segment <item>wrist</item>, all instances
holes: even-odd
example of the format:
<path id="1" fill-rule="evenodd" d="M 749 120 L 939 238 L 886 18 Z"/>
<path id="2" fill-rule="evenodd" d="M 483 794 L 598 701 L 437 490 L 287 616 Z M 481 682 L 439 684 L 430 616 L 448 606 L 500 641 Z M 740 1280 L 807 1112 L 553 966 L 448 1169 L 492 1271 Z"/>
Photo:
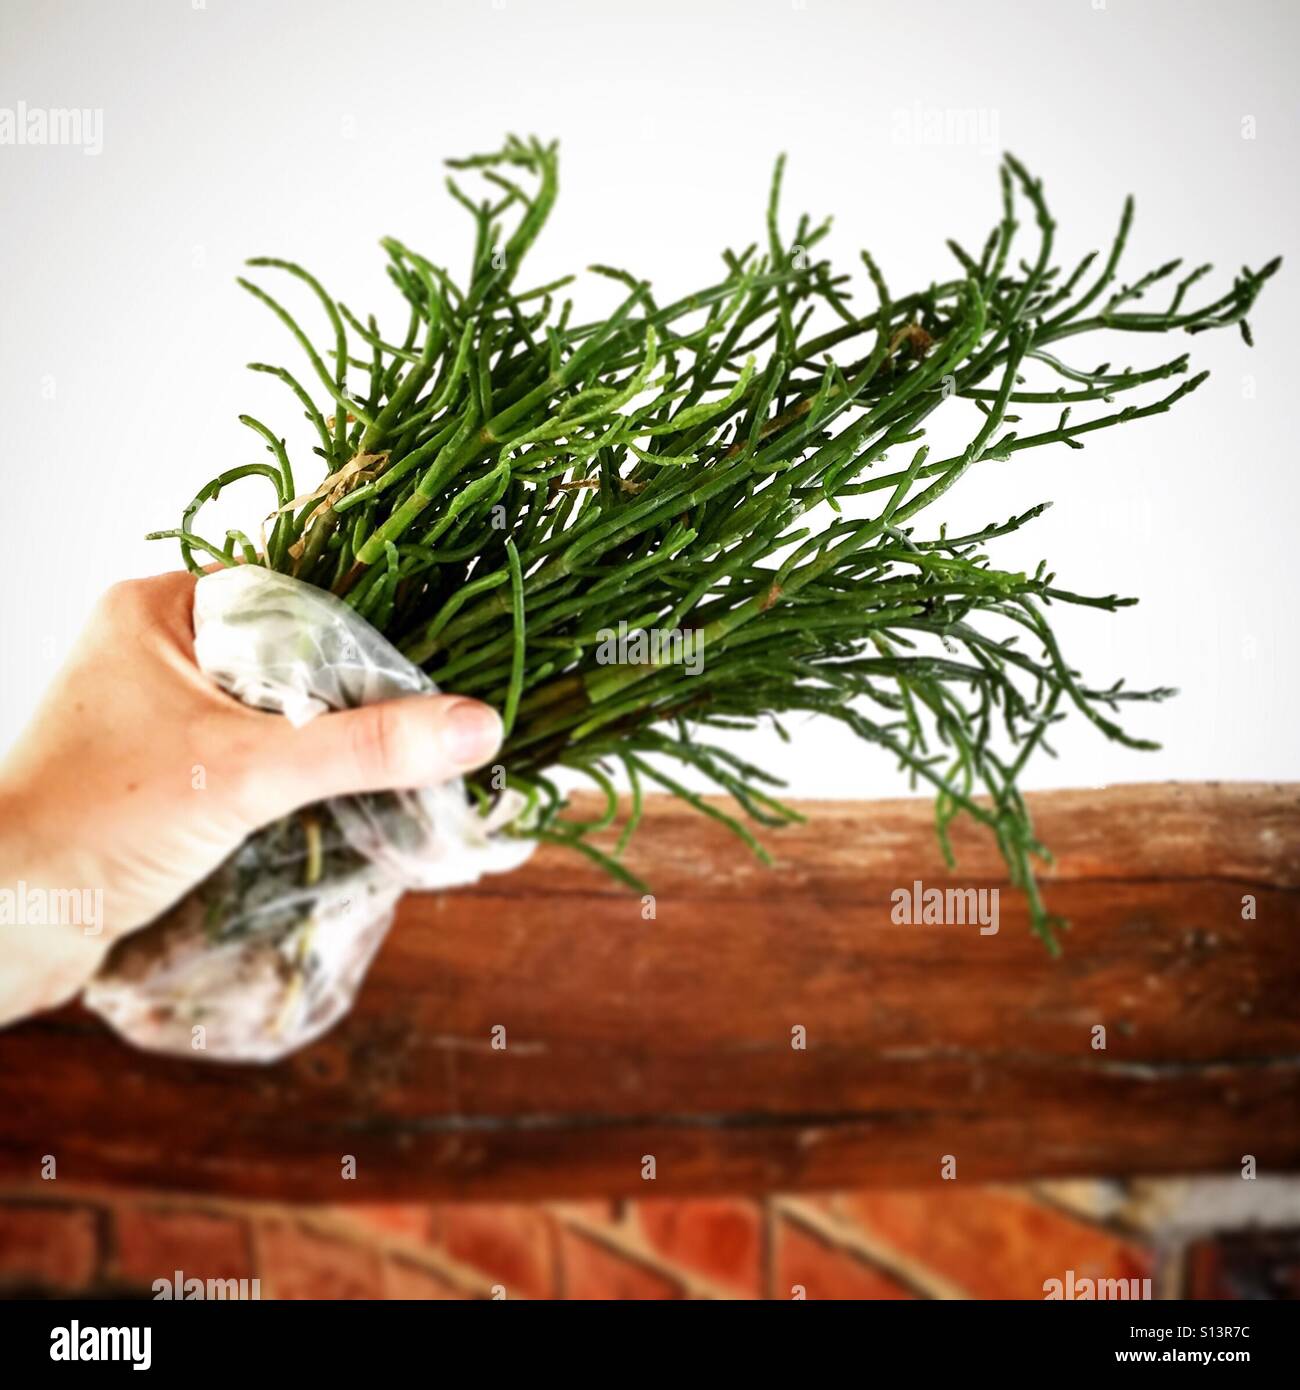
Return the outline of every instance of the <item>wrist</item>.
<path id="1" fill-rule="evenodd" d="M 57 839 L 45 831 L 39 801 L 11 777 L 0 778 L 0 1024 L 61 1003 L 72 997 L 96 971 L 111 941 L 105 929 L 103 888 L 82 880 L 75 857 L 59 853 Z"/>

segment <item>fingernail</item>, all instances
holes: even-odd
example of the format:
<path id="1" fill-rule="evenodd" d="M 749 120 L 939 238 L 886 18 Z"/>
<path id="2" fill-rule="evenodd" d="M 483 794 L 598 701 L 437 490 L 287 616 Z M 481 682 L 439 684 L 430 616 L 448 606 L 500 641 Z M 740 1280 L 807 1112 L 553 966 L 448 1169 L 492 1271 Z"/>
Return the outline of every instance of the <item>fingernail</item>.
<path id="1" fill-rule="evenodd" d="M 453 705 L 446 715 L 446 746 L 450 755 L 459 766 L 467 769 L 476 768 L 490 758 L 500 745 L 502 738 L 502 723 L 499 715 L 490 707 L 475 701 L 466 700 Z"/>

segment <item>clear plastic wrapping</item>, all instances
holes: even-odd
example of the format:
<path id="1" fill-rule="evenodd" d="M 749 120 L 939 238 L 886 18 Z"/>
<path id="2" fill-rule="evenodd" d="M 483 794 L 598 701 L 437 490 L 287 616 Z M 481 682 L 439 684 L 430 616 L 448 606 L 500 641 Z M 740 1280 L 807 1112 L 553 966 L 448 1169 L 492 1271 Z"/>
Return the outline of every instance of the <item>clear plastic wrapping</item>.
<path id="1" fill-rule="evenodd" d="M 534 845 L 527 838 L 501 833 L 519 814 L 523 800 L 505 792 L 487 816 L 474 806 L 458 778 L 436 787 L 338 798 L 313 806 L 252 836 L 211 878 L 156 924 L 120 942 L 82 996 L 85 1003 L 135 1045 L 161 1052 L 231 1061 L 271 1062 L 310 1042 L 345 1014 L 392 921 L 394 907 L 404 891 L 442 889 L 472 883 L 484 873 L 509 871 L 527 859 Z M 436 694 L 434 683 L 348 606 L 332 594 L 251 564 L 202 576 L 194 589 L 195 650 L 198 667 L 244 704 L 281 714 L 297 726 L 328 710 L 350 708 L 405 695 Z"/>

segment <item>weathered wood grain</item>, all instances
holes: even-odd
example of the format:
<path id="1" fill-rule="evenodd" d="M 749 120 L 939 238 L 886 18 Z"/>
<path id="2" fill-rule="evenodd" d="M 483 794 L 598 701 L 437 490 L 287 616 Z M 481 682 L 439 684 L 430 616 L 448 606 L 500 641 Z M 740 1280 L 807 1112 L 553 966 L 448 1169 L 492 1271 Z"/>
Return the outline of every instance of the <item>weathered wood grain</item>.
<path id="1" fill-rule="evenodd" d="M 808 824 L 768 837 L 781 868 L 763 869 L 722 829 L 671 802 L 653 803 L 630 862 L 656 888 L 655 918 L 587 863 L 547 850 L 519 873 L 453 895 L 410 897 L 351 1017 L 324 1040 L 277 1067 L 260 1069 L 154 1058 L 132 1050 L 75 1007 L 0 1033 L 0 1177 L 35 1180 L 43 1154 L 55 1154 L 61 1179 L 318 1201 L 779 1189 L 934 1182 L 944 1155 L 955 1155 L 960 1178 L 1239 1170 L 1243 1154 L 1254 1154 L 1263 1173 L 1300 1166 L 1300 786 L 1152 785 L 1032 796 L 1039 831 L 1058 856 L 1045 885 L 1051 905 L 1075 922 L 1059 961 L 1044 953 L 990 843 L 974 828 L 957 833 L 958 871 L 944 871 L 926 801 L 803 804 Z M 1000 930 L 892 924 L 890 891 L 919 879 L 926 885 L 1000 888 Z M 356 1180 L 341 1180 L 343 1156 L 356 1156 Z M 642 1178 L 644 1155 L 657 1161 L 653 1186 Z M 794 1028 L 806 1029 L 807 1049 L 791 1048 Z M 1092 1047 L 1095 1026 L 1106 1027 L 1106 1050 Z M 506 1049 L 491 1046 L 495 1026 L 505 1028 Z"/>

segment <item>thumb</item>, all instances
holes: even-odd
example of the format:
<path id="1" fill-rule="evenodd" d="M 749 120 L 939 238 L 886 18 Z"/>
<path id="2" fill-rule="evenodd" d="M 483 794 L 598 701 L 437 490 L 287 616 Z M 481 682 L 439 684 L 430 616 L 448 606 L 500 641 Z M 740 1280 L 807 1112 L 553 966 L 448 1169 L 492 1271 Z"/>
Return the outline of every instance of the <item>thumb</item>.
<path id="1" fill-rule="evenodd" d="M 260 781 L 267 805 L 258 809 L 270 820 L 323 798 L 360 792 L 423 787 L 443 782 L 484 765 L 500 747 L 503 723 L 494 709 L 475 700 L 449 695 L 417 695 L 322 715 L 297 729 L 282 723 L 268 740 Z"/>

